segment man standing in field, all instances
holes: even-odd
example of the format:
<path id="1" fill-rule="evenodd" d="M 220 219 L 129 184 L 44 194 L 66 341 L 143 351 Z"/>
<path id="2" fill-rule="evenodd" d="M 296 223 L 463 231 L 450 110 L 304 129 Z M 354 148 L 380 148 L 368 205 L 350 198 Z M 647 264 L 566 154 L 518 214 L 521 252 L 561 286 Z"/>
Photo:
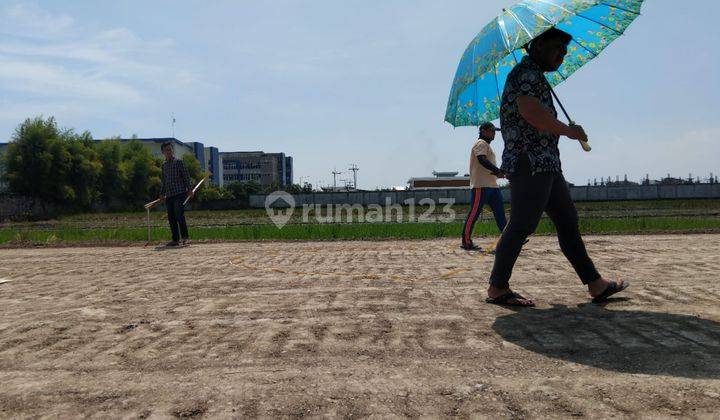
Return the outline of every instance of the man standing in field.
<path id="1" fill-rule="evenodd" d="M 186 222 L 184 214 L 184 207 L 183 203 L 186 197 L 191 197 L 195 194 L 193 193 L 189 173 L 182 160 L 174 157 L 173 147 L 171 142 L 166 142 L 161 145 L 161 150 L 166 159 L 162 166 L 162 185 L 160 195 L 165 202 L 167 210 L 168 218 L 172 234 L 172 241 L 166 244 L 169 246 L 179 246 L 181 238 L 183 246 L 188 244 L 189 236 Z"/>
<path id="2" fill-rule="evenodd" d="M 474 226 L 482 211 L 484 204 L 489 204 L 500 232 L 504 230 L 506 223 L 502 194 L 497 183 L 497 179 L 506 177 L 504 172 L 497 167 L 495 154 L 490 145 L 498 130 L 490 121 L 481 125 L 479 129 L 479 138 L 474 144 L 471 151 L 469 167 L 470 171 L 471 203 L 469 212 L 463 230 L 461 247 L 466 250 L 482 250 L 472 242 L 472 233 Z"/>
<path id="3" fill-rule="evenodd" d="M 508 174 L 511 191 L 511 209 L 510 220 L 498 243 L 488 291 L 487 303 L 521 306 L 534 306 L 534 302 L 512 291 L 509 285 L 512 270 L 526 238 L 535 231 L 543 212 L 546 212 L 556 227 L 561 250 L 573 267 L 595 302 L 605 301 L 609 296 L 625 289 L 629 283 L 608 281 L 599 274 L 588 254 L 579 231 L 577 212 L 562 172 L 558 144 L 560 135 L 577 140 L 587 141 L 587 136 L 580 125 L 567 125 L 558 120 L 551 94 L 551 88 L 544 75 L 545 72 L 556 71 L 562 65 L 572 36 L 555 28 L 551 28 L 533 40 L 528 49 L 528 54 L 508 75 L 501 102 L 500 117 L 503 137 L 505 144 L 502 159 L 502 170 Z"/>

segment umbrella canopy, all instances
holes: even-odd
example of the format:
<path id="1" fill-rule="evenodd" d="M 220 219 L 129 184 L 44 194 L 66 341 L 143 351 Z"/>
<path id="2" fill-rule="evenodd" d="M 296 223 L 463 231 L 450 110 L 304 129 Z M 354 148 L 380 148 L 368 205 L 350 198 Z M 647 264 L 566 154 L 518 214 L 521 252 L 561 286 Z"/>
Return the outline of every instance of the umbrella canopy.
<path id="1" fill-rule="evenodd" d="M 563 64 L 556 72 L 545 74 L 552 87 L 558 85 L 581 67 L 596 57 L 611 43 L 621 35 L 640 13 L 643 0 L 525 0 L 504 11 L 486 26 L 472 41 L 461 58 L 452 87 L 447 107 L 445 120 L 454 126 L 477 126 L 486 121 L 492 121 L 498 118 L 501 98 L 508 72 L 526 55 L 524 47 L 530 41 L 550 28 L 555 27 L 572 35 L 573 39 L 568 47 L 568 53 Z"/>

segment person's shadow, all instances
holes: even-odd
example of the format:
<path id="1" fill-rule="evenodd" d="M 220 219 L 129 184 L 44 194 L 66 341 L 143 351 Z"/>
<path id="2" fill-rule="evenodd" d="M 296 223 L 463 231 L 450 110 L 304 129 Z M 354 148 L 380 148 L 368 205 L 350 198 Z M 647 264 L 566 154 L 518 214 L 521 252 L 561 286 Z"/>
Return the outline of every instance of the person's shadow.
<path id="1" fill-rule="evenodd" d="M 548 309 L 520 309 L 513 313 L 497 318 L 492 327 L 505 340 L 529 350 L 549 357 L 624 373 L 635 373 L 709 379 L 720 378 L 720 323 L 688 315 L 636 311 L 608 310 L 593 304 L 583 304 L 574 309 L 558 305 Z"/>

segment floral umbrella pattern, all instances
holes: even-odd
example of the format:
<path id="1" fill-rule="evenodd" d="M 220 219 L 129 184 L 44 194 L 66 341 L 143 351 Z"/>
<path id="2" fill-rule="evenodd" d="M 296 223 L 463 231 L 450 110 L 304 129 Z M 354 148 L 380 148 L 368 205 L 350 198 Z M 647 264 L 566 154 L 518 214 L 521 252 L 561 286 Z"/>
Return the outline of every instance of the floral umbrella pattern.
<path id="1" fill-rule="evenodd" d="M 561 68 L 556 72 L 545 74 L 552 87 L 559 84 L 584 65 L 599 55 L 609 44 L 622 35 L 627 28 L 640 14 L 643 0 L 523 0 L 511 8 L 505 9 L 476 36 L 464 52 L 457 69 L 447 106 L 445 121 L 455 126 L 478 126 L 484 122 L 496 120 L 499 116 L 500 100 L 508 73 L 526 54 L 523 47 L 534 38 L 553 26 L 572 35 L 573 39 L 568 47 L 568 54 Z"/>

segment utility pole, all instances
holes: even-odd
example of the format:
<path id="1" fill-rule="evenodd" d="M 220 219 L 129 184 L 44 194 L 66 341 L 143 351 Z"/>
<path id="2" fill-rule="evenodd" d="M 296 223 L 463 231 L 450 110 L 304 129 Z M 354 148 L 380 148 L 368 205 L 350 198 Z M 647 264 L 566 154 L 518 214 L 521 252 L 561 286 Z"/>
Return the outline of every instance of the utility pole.
<path id="1" fill-rule="evenodd" d="M 174 114 L 174 113 L 175 112 L 171 113 L 171 119 L 172 135 L 173 139 L 175 136 L 175 129 L 174 129 L 176 121 Z"/>
<path id="2" fill-rule="evenodd" d="M 355 164 L 351 164 L 349 170 L 353 172 L 353 186 L 357 191 L 357 172 L 359 171 L 359 167 Z"/>
<path id="3" fill-rule="evenodd" d="M 337 188 L 336 176 L 342 174 L 342 172 L 338 172 L 335 168 L 332 172 L 333 176 L 333 190 L 334 192 Z"/>

